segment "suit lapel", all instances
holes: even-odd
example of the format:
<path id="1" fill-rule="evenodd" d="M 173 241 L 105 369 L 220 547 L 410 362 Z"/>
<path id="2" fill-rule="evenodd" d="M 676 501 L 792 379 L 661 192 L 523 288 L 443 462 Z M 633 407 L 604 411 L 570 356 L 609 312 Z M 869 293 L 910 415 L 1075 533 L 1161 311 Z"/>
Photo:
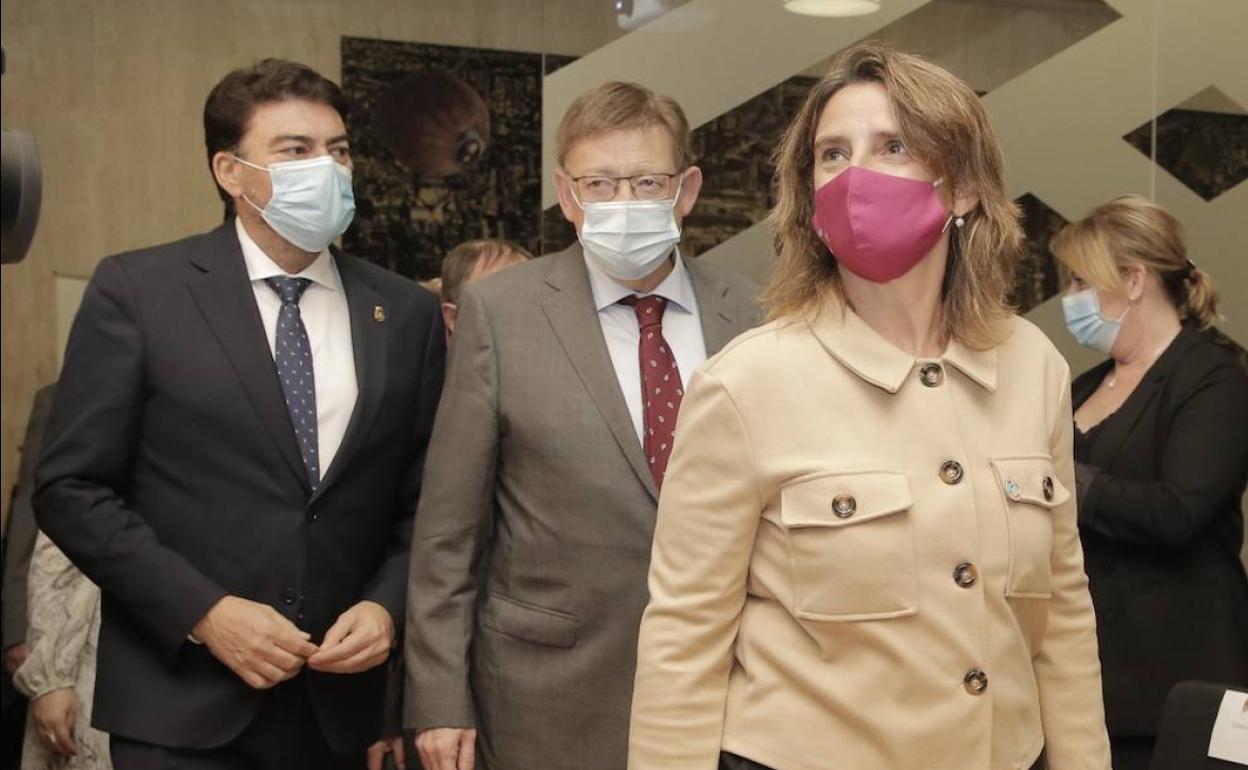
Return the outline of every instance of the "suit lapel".
<path id="1" fill-rule="evenodd" d="M 357 400 L 341 444 L 312 499 L 313 502 L 340 476 L 344 467 L 359 448 L 363 437 L 374 420 L 383 399 L 387 368 L 387 343 L 389 324 L 386 320 L 386 305 L 382 297 L 363 275 L 354 258 L 343 254 L 335 249 L 333 253 L 347 299 L 358 392 Z"/>
<path id="2" fill-rule="evenodd" d="M 542 308 L 562 348 L 607 424 L 634 472 L 656 502 L 658 494 L 619 384 L 601 329 L 594 303 L 587 271 L 579 246 L 574 246 L 550 257 L 553 266 L 546 279 L 551 294 L 542 302 Z"/>
<path id="3" fill-rule="evenodd" d="M 713 356 L 726 344 L 740 332 L 739 327 L 742 319 L 737 318 L 735 304 L 728 300 L 729 286 L 709 273 L 692 259 L 684 259 L 685 266 L 690 275 L 698 305 L 705 346 L 708 356 Z"/>
<path id="4" fill-rule="evenodd" d="M 273 360 L 232 219 L 199 242 L 203 245 L 192 254 L 191 261 L 198 272 L 187 284 L 193 299 L 235 370 L 266 432 L 287 465 L 304 489 L 311 492 Z"/>
<path id="5" fill-rule="evenodd" d="M 1190 327 L 1185 327 L 1157 360 L 1117 412 L 1106 418 L 1103 428 L 1104 434 L 1096 444 L 1092 458 L 1094 464 L 1101 468 L 1109 469 L 1120 455 L 1119 450 L 1151 403 L 1161 392 L 1170 373 L 1175 369 L 1188 349 L 1197 339 L 1197 333 Z"/>

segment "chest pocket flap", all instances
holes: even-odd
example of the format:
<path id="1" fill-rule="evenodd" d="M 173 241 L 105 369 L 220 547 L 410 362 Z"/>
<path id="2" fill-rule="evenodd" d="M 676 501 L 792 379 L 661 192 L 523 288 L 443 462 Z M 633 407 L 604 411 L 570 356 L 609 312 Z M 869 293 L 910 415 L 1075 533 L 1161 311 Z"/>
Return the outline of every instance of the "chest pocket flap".
<path id="1" fill-rule="evenodd" d="M 992 459 L 991 463 L 1002 491 L 1006 498 L 1012 502 L 1029 504 L 1051 509 L 1064 503 L 1069 499 L 1070 493 L 1057 478 L 1052 462 L 1048 456 L 1026 456 L 1022 457 L 1001 457 Z"/>
<path id="2" fill-rule="evenodd" d="M 844 527 L 863 523 L 907 510 L 912 506 L 911 492 L 905 474 L 893 471 L 868 471 L 864 472 L 830 474 L 794 481 L 781 490 L 781 521 L 787 528 L 820 527 Z"/>

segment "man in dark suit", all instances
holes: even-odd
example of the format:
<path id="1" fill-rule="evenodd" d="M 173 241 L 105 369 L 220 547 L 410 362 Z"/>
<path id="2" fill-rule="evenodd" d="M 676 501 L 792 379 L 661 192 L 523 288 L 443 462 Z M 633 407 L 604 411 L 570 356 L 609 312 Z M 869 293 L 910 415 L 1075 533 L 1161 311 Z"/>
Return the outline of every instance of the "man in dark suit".
<path id="1" fill-rule="evenodd" d="M 385 661 L 403 621 L 412 520 L 427 439 L 443 376 L 444 338 L 436 301 L 409 281 L 330 248 L 354 212 L 344 98 L 337 86 L 301 64 L 268 60 L 229 75 L 209 94 L 204 113 L 207 153 L 217 186 L 235 216 L 211 233 L 102 260 L 88 288 L 71 334 L 38 475 L 35 509 L 40 526 L 103 591 L 103 609 L 94 723 L 113 736 L 112 757 L 117 768 L 334 768 L 360 764 L 381 723 Z"/>
<path id="2" fill-rule="evenodd" d="M 753 285 L 726 271 L 684 257 L 677 247 L 682 219 L 694 208 L 702 173 L 691 163 L 688 122 L 677 103 L 632 83 L 607 83 L 579 97 L 562 120 L 558 138 L 560 167 L 555 176 L 564 215 L 576 227 L 581 244 L 472 283 L 461 292 L 443 402 L 431 446 L 426 490 L 417 513 L 409 591 L 405 727 L 420 731 L 417 747 L 426 770 L 471 770 L 478 759 L 492 770 L 617 770 L 625 766 L 638 625 L 648 597 L 646 583 L 656 507 L 684 385 L 697 366 L 757 320 Z"/>

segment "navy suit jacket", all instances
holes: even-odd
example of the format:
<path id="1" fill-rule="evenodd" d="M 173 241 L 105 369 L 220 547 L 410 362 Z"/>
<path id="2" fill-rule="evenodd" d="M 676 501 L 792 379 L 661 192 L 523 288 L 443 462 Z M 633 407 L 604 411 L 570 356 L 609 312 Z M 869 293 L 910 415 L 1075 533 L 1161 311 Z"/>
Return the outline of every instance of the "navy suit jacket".
<path id="1" fill-rule="evenodd" d="M 270 604 L 318 641 L 340 613 L 361 600 L 374 600 L 390 610 L 397 630 L 403 627 L 411 530 L 425 451 L 443 378 L 445 345 L 437 301 L 412 281 L 337 251 L 333 254 L 347 295 L 359 395 L 343 441 L 315 494 L 310 489 L 232 220 L 213 231 L 173 243 L 103 259 L 89 284 L 72 330 L 37 477 L 35 508 L 39 525 L 102 590 L 103 602 L 94 720 L 99 729 L 140 741 L 183 749 L 221 746 L 240 734 L 256 713 L 261 697 L 201 646 L 186 640 L 191 628 L 226 594 Z M 384 686 L 384 666 L 356 675 L 301 674 L 329 744 L 343 753 L 362 748 L 379 735 Z"/>

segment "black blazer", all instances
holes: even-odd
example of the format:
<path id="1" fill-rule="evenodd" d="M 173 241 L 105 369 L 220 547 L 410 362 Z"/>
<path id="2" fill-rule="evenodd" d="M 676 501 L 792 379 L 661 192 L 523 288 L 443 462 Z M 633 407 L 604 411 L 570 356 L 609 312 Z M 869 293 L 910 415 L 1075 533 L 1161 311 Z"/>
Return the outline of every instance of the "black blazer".
<path id="1" fill-rule="evenodd" d="M 1109 735 L 1155 735 L 1165 695 L 1171 686 L 1184 679 L 1248 683 L 1248 579 L 1239 557 L 1245 531 L 1241 502 L 1248 476 L 1248 379 L 1234 357 L 1189 326 L 1170 344 L 1123 406 L 1090 434 L 1088 443 L 1076 442 L 1076 460 L 1096 467 L 1080 499 L 1079 520 L 1091 593 L 1097 616 Z M 1077 409 L 1092 393 L 1114 365 L 1109 360 L 1074 380 L 1073 402 Z"/>
<path id="2" fill-rule="evenodd" d="M 444 336 L 436 300 L 409 280 L 342 253 L 333 253 L 347 295 L 359 393 L 344 439 L 316 494 L 311 494 L 232 220 L 214 231 L 170 244 L 106 258 L 97 267 L 74 322 L 37 477 L 35 508 L 39 525 L 102 590 L 103 602 L 94 722 L 102 731 L 170 747 L 205 748 L 223 745 L 238 735 L 253 718 L 262 697 L 186 635 L 211 606 L 227 593 L 270 604 L 319 641 L 340 613 L 363 598 L 379 602 L 403 628 L 411 528 L 425 451 L 444 371 Z M 324 734 L 336 751 L 353 752 L 379 737 L 385 666 L 357 675 L 304 674 Z"/>

